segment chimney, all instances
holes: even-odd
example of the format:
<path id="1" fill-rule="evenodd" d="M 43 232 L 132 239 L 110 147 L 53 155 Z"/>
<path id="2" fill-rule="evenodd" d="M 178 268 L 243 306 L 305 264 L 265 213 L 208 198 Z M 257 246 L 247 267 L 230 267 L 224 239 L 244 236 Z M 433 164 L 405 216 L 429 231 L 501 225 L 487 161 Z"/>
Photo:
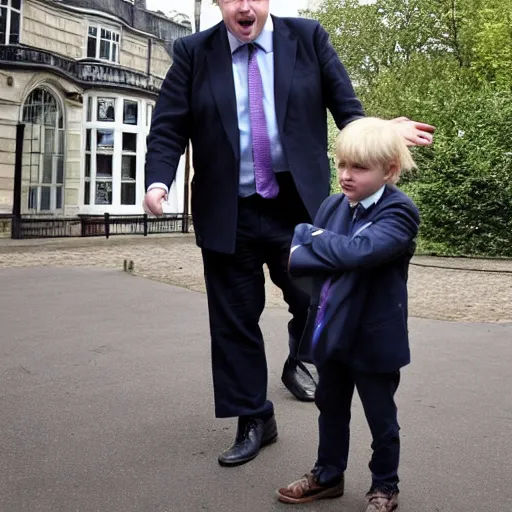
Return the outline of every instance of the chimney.
<path id="1" fill-rule="evenodd" d="M 139 9 L 146 10 L 147 10 L 147 5 L 146 0 L 134 0 L 134 6 Z"/>

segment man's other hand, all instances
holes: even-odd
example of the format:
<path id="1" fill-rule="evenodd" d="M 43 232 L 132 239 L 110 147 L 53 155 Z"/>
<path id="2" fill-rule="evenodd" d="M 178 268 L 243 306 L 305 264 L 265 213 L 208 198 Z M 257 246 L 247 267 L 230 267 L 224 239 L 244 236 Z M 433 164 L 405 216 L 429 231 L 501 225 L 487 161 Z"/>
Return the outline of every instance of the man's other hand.
<path id="1" fill-rule="evenodd" d="M 396 124 L 396 128 L 405 141 L 408 146 L 428 146 L 432 144 L 433 140 L 433 134 L 435 130 L 435 127 L 424 123 L 414 121 L 405 117 L 401 117 L 391 120 L 392 123 Z"/>
<path id="2" fill-rule="evenodd" d="M 157 216 L 163 215 L 163 210 L 162 201 L 166 198 L 167 193 L 164 189 L 160 188 L 153 188 L 146 193 L 143 203 L 143 207 L 145 212 Z"/>

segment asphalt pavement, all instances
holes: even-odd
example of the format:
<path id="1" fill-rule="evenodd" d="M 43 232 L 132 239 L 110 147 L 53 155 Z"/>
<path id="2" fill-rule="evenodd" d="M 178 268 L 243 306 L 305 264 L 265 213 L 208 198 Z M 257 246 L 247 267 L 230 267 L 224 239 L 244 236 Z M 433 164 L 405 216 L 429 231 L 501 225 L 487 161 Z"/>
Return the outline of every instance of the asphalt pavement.
<path id="1" fill-rule="evenodd" d="M 214 419 L 206 297 L 202 294 L 129 275 L 120 271 L 45 267 L 0 270 L 0 512 L 276 512 L 280 511 L 341 512 L 364 511 L 364 495 L 369 486 L 370 437 L 358 399 L 354 403 L 351 451 L 344 498 L 299 507 L 280 504 L 274 498 L 274 490 L 307 472 L 315 460 L 317 437 L 315 405 L 296 402 L 279 381 L 287 349 L 286 334 L 287 312 L 281 308 L 266 309 L 262 322 L 269 361 L 269 397 L 275 402 L 279 442 L 263 450 L 255 461 L 237 468 L 220 468 L 216 455 L 233 442 L 235 421 Z M 413 363 L 404 370 L 397 399 L 402 430 L 401 491 L 401 512 L 512 512 L 512 324 L 462 324 L 412 318 L 410 324 Z"/>

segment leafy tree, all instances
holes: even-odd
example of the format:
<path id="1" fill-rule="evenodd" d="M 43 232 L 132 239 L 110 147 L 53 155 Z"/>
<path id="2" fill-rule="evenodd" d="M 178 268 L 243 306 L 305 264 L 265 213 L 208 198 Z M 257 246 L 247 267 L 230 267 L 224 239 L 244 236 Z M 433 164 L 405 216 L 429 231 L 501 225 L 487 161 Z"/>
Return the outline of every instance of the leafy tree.
<path id="1" fill-rule="evenodd" d="M 436 125 L 435 144 L 430 148 L 414 148 L 413 152 L 420 170 L 402 178 L 401 185 L 416 200 L 421 212 L 420 247 L 427 251 L 445 254 L 512 255 L 512 146 L 509 139 L 512 128 L 512 0 L 378 0 L 373 4 L 360 4 L 355 0 L 325 0 L 317 11 L 304 14 L 317 18 L 329 32 L 333 43 L 356 86 L 357 92 L 368 114 L 388 118 L 404 115 Z M 338 130 L 330 119 L 330 136 L 332 142 Z M 339 190 L 332 165 L 333 191 Z"/>

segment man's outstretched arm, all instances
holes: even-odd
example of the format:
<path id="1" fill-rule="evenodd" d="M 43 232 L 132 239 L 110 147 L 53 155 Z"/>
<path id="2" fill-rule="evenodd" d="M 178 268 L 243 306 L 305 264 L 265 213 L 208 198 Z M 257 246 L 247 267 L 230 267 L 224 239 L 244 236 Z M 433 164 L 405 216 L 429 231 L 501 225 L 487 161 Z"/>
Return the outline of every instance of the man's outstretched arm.
<path id="1" fill-rule="evenodd" d="M 163 83 L 155 109 L 147 142 L 147 151 L 145 171 L 147 193 L 144 202 L 145 210 L 156 215 L 162 215 L 162 202 L 175 178 L 181 156 L 184 152 L 190 136 L 191 119 L 189 99 L 190 95 L 191 65 L 190 59 L 182 40 L 178 39 L 175 43 L 174 48 L 173 63 Z"/>

